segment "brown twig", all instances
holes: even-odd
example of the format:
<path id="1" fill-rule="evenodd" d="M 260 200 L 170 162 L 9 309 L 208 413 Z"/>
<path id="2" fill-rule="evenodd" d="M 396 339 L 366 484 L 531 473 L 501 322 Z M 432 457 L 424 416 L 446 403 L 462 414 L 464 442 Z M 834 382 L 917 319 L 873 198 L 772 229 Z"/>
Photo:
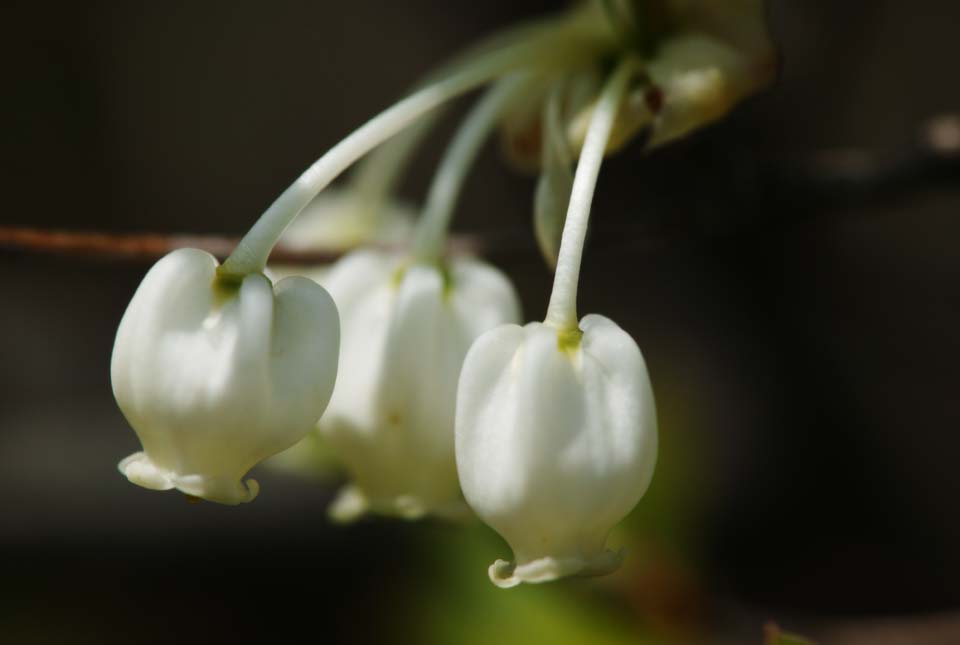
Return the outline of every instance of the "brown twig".
<path id="1" fill-rule="evenodd" d="M 240 238 L 215 235 L 198 235 L 145 233 L 141 234 L 118 234 L 99 232 L 62 231 L 12 227 L 0 227 L 0 247 L 16 250 L 61 255 L 94 257 L 99 259 L 154 260 L 178 248 L 190 247 L 204 250 L 223 260 L 233 249 Z M 293 249 L 279 244 L 271 255 L 271 262 L 287 264 L 325 264 L 335 261 L 351 249 L 347 248 L 311 249 Z M 450 240 L 451 250 L 456 253 L 479 252 L 483 249 L 479 240 L 469 236 L 458 236 Z M 378 245 L 382 248 L 391 248 L 386 245 Z"/>
<path id="2" fill-rule="evenodd" d="M 64 231 L 9 227 L 1 227 L 0 232 L 0 245 L 7 248 L 45 253 L 87 256 L 102 258 L 157 258 L 176 248 L 187 247 L 201 248 L 219 256 L 225 255 L 236 243 L 238 239 L 220 236 L 141 234 L 116 234 L 96 232 Z"/>
<path id="3" fill-rule="evenodd" d="M 781 204 L 801 205 L 799 211 L 793 210 L 794 217 L 807 213 L 823 213 L 831 206 L 868 203 L 904 194 L 911 194 L 936 185 L 960 186 L 960 115 L 943 115 L 926 121 L 916 144 L 892 155 L 864 149 L 824 150 L 801 164 L 763 164 L 767 170 L 761 182 L 768 196 Z M 203 249 L 222 259 L 232 251 L 239 238 L 217 235 L 156 234 L 117 234 L 102 232 L 61 231 L 11 227 L 0 227 L 0 248 L 34 252 L 109 259 L 154 260 L 177 248 L 190 247 Z M 536 252 L 532 243 L 518 243 L 523 237 L 515 232 L 497 233 L 495 238 L 458 235 L 450 239 L 451 252 L 511 254 Z M 340 258 L 350 248 L 302 249 L 278 245 L 271 256 L 271 262 L 291 264 L 326 264 Z M 657 232 L 646 229 L 638 234 L 632 231 L 618 239 L 629 239 L 633 248 L 641 239 L 649 243 L 657 242 Z"/>

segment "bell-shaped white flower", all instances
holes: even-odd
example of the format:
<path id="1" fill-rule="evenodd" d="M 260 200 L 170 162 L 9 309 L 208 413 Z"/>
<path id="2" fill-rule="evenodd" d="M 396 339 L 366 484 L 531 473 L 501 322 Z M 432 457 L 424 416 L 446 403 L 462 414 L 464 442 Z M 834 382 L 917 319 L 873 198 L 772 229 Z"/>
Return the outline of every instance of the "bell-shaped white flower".
<path id="1" fill-rule="evenodd" d="M 417 519 L 425 514 L 456 515 L 464 510 L 460 496 L 454 456 L 454 420 L 457 382 L 464 357 L 476 337 L 499 324 L 519 320 L 519 306 L 514 290 L 506 277 L 493 267 L 473 259 L 455 258 L 444 266 L 413 263 L 404 255 L 363 249 L 345 257 L 333 267 L 323 282 L 339 305 L 343 333 L 338 380 L 328 409 L 318 427 L 347 469 L 353 480 L 330 509 L 336 519 L 349 520 L 366 511 Z"/>
<path id="2" fill-rule="evenodd" d="M 476 514 L 505 538 L 514 551 L 514 562 L 498 561 L 488 569 L 492 582 L 506 588 L 524 582 L 542 582 L 569 575 L 606 573 L 619 566 L 620 556 L 605 549 L 607 534 L 636 504 L 649 485 L 656 458 L 657 438 L 654 399 L 644 359 L 633 339 L 610 319 L 592 314 L 577 322 L 576 299 L 580 265 L 593 192 L 619 106 L 638 62 L 627 58 L 610 77 L 592 114 L 571 190 L 549 308 L 544 323 L 502 326 L 479 337 L 466 358 L 459 383 L 456 418 L 456 458 L 463 495 Z"/>
<path id="3" fill-rule="evenodd" d="M 523 582 L 541 582 L 573 574 L 600 574 L 617 568 L 620 556 L 605 549 L 606 535 L 636 504 L 648 486 L 654 469 L 657 441 L 654 399 L 644 360 L 634 340 L 610 319 L 590 314 L 581 320 L 582 338 L 566 338 L 553 327 L 542 323 L 502 326 L 481 336 L 469 352 L 461 375 L 456 418 L 456 451 L 460 482 L 467 501 L 476 514 L 505 538 L 514 551 L 514 563 L 499 560 L 489 568 L 494 583 L 506 587 Z"/>
<path id="4" fill-rule="evenodd" d="M 430 189 L 409 256 L 365 249 L 342 258 L 322 280 L 338 303 L 344 333 L 338 382 L 327 414 L 321 421 L 319 428 L 351 475 L 352 484 L 345 488 L 331 507 L 331 516 L 346 521 L 366 511 L 415 518 L 428 514 L 458 516 L 466 511 L 459 492 L 454 453 L 454 425 L 457 382 L 464 357 L 475 338 L 497 325 L 519 321 L 519 301 L 507 277 L 491 266 L 466 257 L 448 258 L 445 249 L 446 235 L 457 196 L 470 165 L 505 106 L 526 87 L 526 76 L 509 76 L 489 90 L 470 113 L 448 147 Z"/>
<path id="5" fill-rule="evenodd" d="M 336 376 L 340 321 L 333 301 L 324 289 L 306 278 L 287 278 L 274 285 L 260 273 L 250 273 L 233 280 L 218 277 L 216 258 L 196 249 L 180 249 L 162 258 L 147 274 L 130 303 L 119 326 L 112 357 L 111 374 L 115 400 L 142 442 L 143 450 L 121 461 L 119 468 L 133 483 L 159 491 L 174 488 L 194 496 L 231 505 L 252 500 L 259 490 L 255 480 L 240 481 L 253 465 L 301 440 L 314 425 L 329 401 Z"/>

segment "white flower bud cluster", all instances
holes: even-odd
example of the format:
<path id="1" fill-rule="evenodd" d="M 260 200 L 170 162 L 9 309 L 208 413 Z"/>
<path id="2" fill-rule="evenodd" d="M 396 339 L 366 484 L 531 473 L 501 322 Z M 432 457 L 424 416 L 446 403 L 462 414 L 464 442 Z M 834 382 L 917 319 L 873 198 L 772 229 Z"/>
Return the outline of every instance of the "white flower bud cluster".
<path id="1" fill-rule="evenodd" d="M 756 58 L 767 54 L 753 30 L 741 43 L 701 30 L 702 25 L 726 24 L 723 9 L 677 9 L 681 35 L 662 34 L 652 60 L 631 49 L 621 27 L 643 21 L 617 17 L 643 3 L 596 3 L 494 40 L 364 125 L 325 154 L 271 205 L 221 266 L 206 252 L 184 248 L 160 260 L 144 278 L 119 326 L 111 363 L 116 400 L 144 447 L 119 466 L 133 483 L 229 504 L 251 501 L 260 488 L 245 477 L 250 468 L 305 438 L 322 441 L 335 453 L 351 478 L 329 510 L 343 522 L 369 512 L 404 517 L 476 515 L 508 540 L 515 558 L 492 564 L 489 578 L 500 587 L 613 571 L 621 556 L 606 549 L 607 534 L 635 506 L 651 482 L 657 451 L 657 425 L 653 393 L 643 356 L 631 335 L 601 315 L 576 316 L 579 271 L 592 199 L 602 158 L 642 129 L 654 128 L 648 141 L 662 144 L 716 118 L 762 83 Z M 521 327 L 519 300 L 509 280 L 491 265 L 449 251 L 445 240 L 457 195 L 484 140 L 497 126 L 506 130 L 510 154 L 523 162 L 530 127 L 539 127 L 532 166 L 542 169 L 535 211 L 539 244 L 556 272 L 546 319 Z M 417 225 L 385 195 L 424 129 L 414 123 L 446 101 L 495 80 L 465 121 L 446 151 Z M 392 248 L 361 248 L 328 267 L 265 267 L 276 242 L 298 249 L 389 242 Z M 400 133 L 351 188 L 317 196 L 339 174 L 378 145 Z M 273 282 L 268 275 L 308 274 Z M 736 3 L 737 21 L 746 5 Z"/>

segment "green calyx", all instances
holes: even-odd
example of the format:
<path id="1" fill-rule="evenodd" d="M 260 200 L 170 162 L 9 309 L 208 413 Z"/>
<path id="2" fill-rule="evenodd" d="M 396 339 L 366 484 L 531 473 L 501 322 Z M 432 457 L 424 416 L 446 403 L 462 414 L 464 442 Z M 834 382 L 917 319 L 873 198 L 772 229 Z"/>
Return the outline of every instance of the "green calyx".
<path id="1" fill-rule="evenodd" d="M 214 301 L 217 307 L 222 306 L 223 303 L 229 299 L 236 296 L 242 285 L 245 276 L 222 271 L 222 264 L 217 270 L 213 281 L 211 285 L 214 293 Z"/>
<path id="2" fill-rule="evenodd" d="M 434 261 L 420 261 L 415 263 L 437 270 L 440 273 L 442 282 L 442 295 L 445 301 L 452 294 L 454 286 L 454 282 L 452 274 L 447 262 L 443 259 L 439 259 Z M 407 271 L 414 262 L 405 262 L 394 270 L 391 276 L 390 281 L 391 286 L 395 289 L 399 289 L 403 281 Z"/>
<path id="3" fill-rule="evenodd" d="M 572 329 L 561 330 L 557 332 L 557 345 L 559 350 L 567 355 L 571 355 L 578 350 L 584 333 L 576 326 Z"/>
<path id="4" fill-rule="evenodd" d="M 214 304 L 215 308 L 219 308 L 229 300 L 238 294 L 244 281 L 247 276 L 230 272 L 223 271 L 223 264 L 217 268 L 217 269 L 211 285 L 214 295 Z M 259 275 L 269 282 L 269 278 L 261 272 L 247 275 Z"/>

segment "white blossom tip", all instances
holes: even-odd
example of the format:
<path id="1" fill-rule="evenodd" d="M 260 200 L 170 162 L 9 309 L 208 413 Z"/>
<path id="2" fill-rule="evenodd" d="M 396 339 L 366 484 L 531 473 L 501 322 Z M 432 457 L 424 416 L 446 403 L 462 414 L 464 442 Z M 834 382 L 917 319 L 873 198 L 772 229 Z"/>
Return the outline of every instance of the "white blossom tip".
<path id="1" fill-rule="evenodd" d="M 463 522 L 472 517 L 472 513 L 464 500 L 454 500 L 436 504 L 429 504 L 414 495 L 400 495 L 395 497 L 377 498 L 370 498 L 356 485 L 349 484 L 342 487 L 328 509 L 328 515 L 332 521 L 341 524 L 351 523 L 370 513 L 414 522 L 429 516 L 452 522 Z"/>
<path id="2" fill-rule="evenodd" d="M 252 501 L 259 494 L 259 483 L 253 479 L 242 480 L 225 477 L 214 477 L 195 474 L 181 475 L 157 466 L 143 451 L 128 456 L 118 464 L 119 471 L 133 483 L 152 490 L 166 490 L 177 489 L 191 498 L 202 499 L 228 505 L 236 505 Z"/>
<path id="3" fill-rule="evenodd" d="M 616 570 L 621 566 L 623 558 L 623 549 L 616 552 L 606 550 L 596 556 L 587 558 L 578 556 L 568 557 L 557 557 L 547 556 L 520 564 L 499 559 L 487 568 L 491 582 L 501 588 L 512 588 L 522 583 L 535 584 L 549 582 L 571 576 L 578 576 L 582 577 L 606 575 Z"/>
<path id="4" fill-rule="evenodd" d="M 356 521 L 368 512 L 369 506 L 367 499 L 357 487 L 350 485 L 346 485 L 340 489 L 328 508 L 328 517 L 334 522 L 340 524 L 347 524 Z"/>

